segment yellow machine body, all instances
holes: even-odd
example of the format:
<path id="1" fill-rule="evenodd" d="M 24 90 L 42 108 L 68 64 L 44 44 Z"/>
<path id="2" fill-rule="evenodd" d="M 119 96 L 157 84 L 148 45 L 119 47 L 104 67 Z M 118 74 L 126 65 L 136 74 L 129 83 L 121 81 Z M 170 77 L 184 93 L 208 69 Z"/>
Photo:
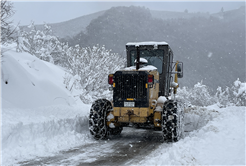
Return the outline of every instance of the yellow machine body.
<path id="1" fill-rule="evenodd" d="M 157 70 L 151 70 L 153 71 L 148 71 L 149 73 L 150 74 L 154 76 L 154 82 L 153 86 L 149 87 L 150 86 L 146 85 L 146 88 L 149 88 L 149 97 L 148 95 L 149 101 L 149 107 L 113 107 L 113 111 L 111 112 L 114 116 L 115 117 L 109 121 L 111 122 L 108 122 L 108 125 L 113 122 L 116 127 L 117 125 L 117 123 L 145 123 L 150 120 L 155 122 L 154 123 L 155 127 L 161 127 L 161 125 L 160 121 L 155 121 L 156 119 L 161 120 L 161 112 L 154 111 L 157 105 L 157 103 L 159 88 L 159 74 Z M 126 100 L 132 101 L 133 99 L 134 98 L 129 98 Z"/>

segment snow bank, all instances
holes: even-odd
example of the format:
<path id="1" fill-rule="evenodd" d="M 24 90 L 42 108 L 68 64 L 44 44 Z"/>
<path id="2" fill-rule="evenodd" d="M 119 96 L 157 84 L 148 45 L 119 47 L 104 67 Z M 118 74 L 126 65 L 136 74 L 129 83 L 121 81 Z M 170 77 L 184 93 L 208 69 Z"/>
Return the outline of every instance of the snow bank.
<path id="1" fill-rule="evenodd" d="M 216 109 L 208 109 L 204 107 L 199 107 L 193 106 L 185 109 L 184 114 L 184 124 L 185 124 L 184 128 L 185 132 L 189 132 L 201 129 L 203 127 L 210 121 L 211 121 L 218 116 L 219 116 L 219 112 L 215 110 L 218 110 Z M 215 108 L 214 106 L 213 108 Z"/>
<path id="2" fill-rule="evenodd" d="M 25 160 L 33 158 L 37 156 L 52 156 L 56 152 L 75 146 L 84 144 L 89 143 L 94 141 L 89 134 L 88 127 L 88 111 L 90 107 L 89 105 L 81 105 L 76 107 L 64 106 L 54 106 L 32 109 L 3 109 L 2 136 L 2 159 L 3 165 L 9 165 Z"/>
<path id="3" fill-rule="evenodd" d="M 17 53 L 13 50 L 9 50 L 3 54 L 1 65 L 1 72 L 2 104 L 2 108 L 34 108 L 43 106 L 56 105 L 70 105 L 74 103 L 74 101 L 65 87 L 63 83 L 63 76 L 65 75 L 65 71 L 59 67 L 47 62 L 41 60 L 36 57 L 31 55 L 27 53 Z"/>
<path id="4" fill-rule="evenodd" d="M 75 106 L 75 100 L 65 87 L 63 83 L 63 79 L 65 72 L 63 69 L 48 62 L 43 61 L 27 53 L 17 53 L 11 49 L 6 52 L 4 52 L 1 64 L 1 101 L 2 105 L 1 114 L 1 139 L 2 147 L 1 152 L 2 159 L 0 164 L 5 165 L 14 165 L 20 161 L 34 158 L 37 156 L 51 156 L 63 149 L 67 149 L 71 147 L 93 142 L 94 140 L 90 138 L 88 127 L 88 117 L 90 106 L 77 101 Z"/>
<path id="5" fill-rule="evenodd" d="M 195 112 L 198 112 L 197 116 L 190 117 L 194 122 L 195 124 L 200 125 L 199 123 L 195 123 L 200 121 L 204 125 L 193 129 L 191 132 L 187 133 L 185 137 L 178 142 L 174 143 L 165 143 L 161 145 L 158 149 L 154 151 L 142 161 L 134 164 L 139 165 L 245 165 L 245 107 L 236 107 L 234 106 L 220 109 L 215 106 L 211 106 L 206 109 L 204 108 Z M 201 116 L 203 113 L 206 120 L 202 120 Z M 186 112 L 191 115 L 195 113 Z"/>

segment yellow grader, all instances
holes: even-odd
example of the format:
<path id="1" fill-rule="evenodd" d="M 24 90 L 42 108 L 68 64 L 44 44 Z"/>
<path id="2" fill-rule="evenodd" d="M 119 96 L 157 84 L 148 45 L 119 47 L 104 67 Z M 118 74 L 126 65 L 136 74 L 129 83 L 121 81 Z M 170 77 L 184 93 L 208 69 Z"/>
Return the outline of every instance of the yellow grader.
<path id="1" fill-rule="evenodd" d="M 117 135 L 121 133 L 124 127 L 153 128 L 153 129 L 162 131 L 163 141 L 172 142 L 178 141 L 182 137 L 183 131 L 183 125 L 182 121 L 183 117 L 183 110 L 179 103 L 176 100 L 175 96 L 178 86 L 178 79 L 183 77 L 183 62 L 173 62 L 173 52 L 167 42 L 140 42 L 138 43 L 126 43 L 127 61 L 127 67 L 112 74 L 108 74 L 109 89 L 113 91 L 113 100 L 99 99 L 94 102 L 90 110 L 89 121 L 89 128 L 90 132 L 95 139 L 106 139 L 110 135 Z"/>

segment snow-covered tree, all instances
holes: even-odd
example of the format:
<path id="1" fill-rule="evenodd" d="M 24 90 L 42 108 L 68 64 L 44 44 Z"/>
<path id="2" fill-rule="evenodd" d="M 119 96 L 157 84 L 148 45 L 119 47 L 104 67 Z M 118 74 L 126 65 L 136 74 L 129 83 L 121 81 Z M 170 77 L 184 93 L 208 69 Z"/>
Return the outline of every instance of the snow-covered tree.
<path id="1" fill-rule="evenodd" d="M 81 48 L 78 44 L 73 48 L 68 48 L 67 52 L 69 67 L 66 75 L 64 79 L 64 83 L 66 84 L 67 89 L 71 91 L 75 89 L 76 90 L 80 90 L 84 93 L 80 95 L 81 99 L 85 102 L 89 102 L 84 96 L 89 93 L 94 97 L 102 95 L 108 88 L 107 78 L 108 74 L 113 73 L 117 70 L 124 67 L 126 60 L 117 54 L 113 53 L 109 50 L 105 49 L 105 45 L 101 47 L 98 45 L 91 47 Z"/>
<path id="2" fill-rule="evenodd" d="M 216 92 L 214 96 L 209 92 L 209 88 L 205 85 L 199 82 L 192 88 L 183 87 L 178 89 L 176 98 L 187 106 L 191 105 L 189 104 L 200 106 L 205 106 L 217 103 L 218 107 L 225 107 L 233 105 L 240 106 L 246 106 L 246 82 L 241 82 L 238 78 L 233 84 L 231 87 L 227 87 L 223 88 L 222 87 L 218 87 Z"/>
<path id="3" fill-rule="evenodd" d="M 12 21 L 10 19 L 11 17 L 14 13 L 13 7 L 13 3 L 9 1 L 5 0 L 1 0 L 1 42 L 2 44 L 6 44 L 13 41 L 14 38 L 13 35 L 16 29 L 12 24 Z"/>
<path id="4" fill-rule="evenodd" d="M 215 103 L 216 100 L 215 97 L 210 94 L 209 89 L 207 86 L 202 84 L 202 81 L 194 85 L 194 87 L 189 89 L 189 88 L 184 87 L 177 90 L 177 99 L 186 104 L 186 106 L 190 104 L 200 106 L 207 106 Z"/>
<path id="5" fill-rule="evenodd" d="M 185 107 L 190 106 L 191 104 L 190 99 L 189 101 L 189 96 L 191 92 L 190 92 L 191 90 L 186 87 L 181 87 L 183 88 L 178 88 L 177 91 L 176 99 L 181 102 L 184 103 Z"/>
<path id="6" fill-rule="evenodd" d="M 240 106 L 246 106 L 246 82 L 242 83 L 239 79 L 239 77 L 234 83 L 231 89 L 232 90 L 233 96 L 232 100 L 235 105 Z"/>
<path id="7" fill-rule="evenodd" d="M 225 107 L 231 105 L 230 98 L 230 91 L 229 87 L 226 87 L 225 90 L 221 90 L 223 89 L 220 87 L 218 87 L 215 96 L 217 98 L 218 106 L 223 107 Z"/>
<path id="8" fill-rule="evenodd" d="M 229 87 L 227 87 L 224 89 L 223 89 L 220 87 L 218 87 L 216 94 L 217 102 L 219 103 L 217 103 L 220 107 L 224 107 L 232 105 L 241 106 L 246 106 L 246 83 L 241 82 L 238 78 L 229 89 Z"/>
<path id="9" fill-rule="evenodd" d="M 43 60 L 48 61 L 54 63 L 54 60 L 52 54 L 53 52 L 57 52 L 57 51 L 61 52 L 62 51 L 58 49 L 61 48 L 57 46 L 61 44 L 58 40 L 57 37 L 51 35 L 51 27 L 46 24 L 44 24 L 44 29 L 43 31 L 39 30 L 37 30 L 34 24 L 34 22 L 33 22 L 27 27 L 31 30 L 29 32 L 23 31 L 18 31 L 17 48 L 17 52 L 19 52 L 24 51 L 36 56 Z"/>

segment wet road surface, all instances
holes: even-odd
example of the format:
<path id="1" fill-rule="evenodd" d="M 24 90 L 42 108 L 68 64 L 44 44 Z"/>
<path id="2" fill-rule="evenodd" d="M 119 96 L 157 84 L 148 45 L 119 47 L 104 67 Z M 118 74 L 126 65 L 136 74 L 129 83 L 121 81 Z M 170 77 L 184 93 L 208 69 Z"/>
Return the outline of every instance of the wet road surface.
<path id="1" fill-rule="evenodd" d="M 19 164 L 23 166 L 40 165 L 70 165 L 85 166 L 108 165 L 122 165 L 136 164 L 140 161 L 147 155 L 158 147 L 158 145 L 162 144 L 162 136 L 160 131 L 149 130 L 145 129 L 138 129 L 125 127 L 122 132 L 120 136 L 112 136 L 107 140 L 100 140 L 95 143 L 87 144 L 82 146 L 74 147 L 68 150 L 62 151 L 54 156 L 50 157 L 42 157 L 27 161 L 20 162 Z"/>

